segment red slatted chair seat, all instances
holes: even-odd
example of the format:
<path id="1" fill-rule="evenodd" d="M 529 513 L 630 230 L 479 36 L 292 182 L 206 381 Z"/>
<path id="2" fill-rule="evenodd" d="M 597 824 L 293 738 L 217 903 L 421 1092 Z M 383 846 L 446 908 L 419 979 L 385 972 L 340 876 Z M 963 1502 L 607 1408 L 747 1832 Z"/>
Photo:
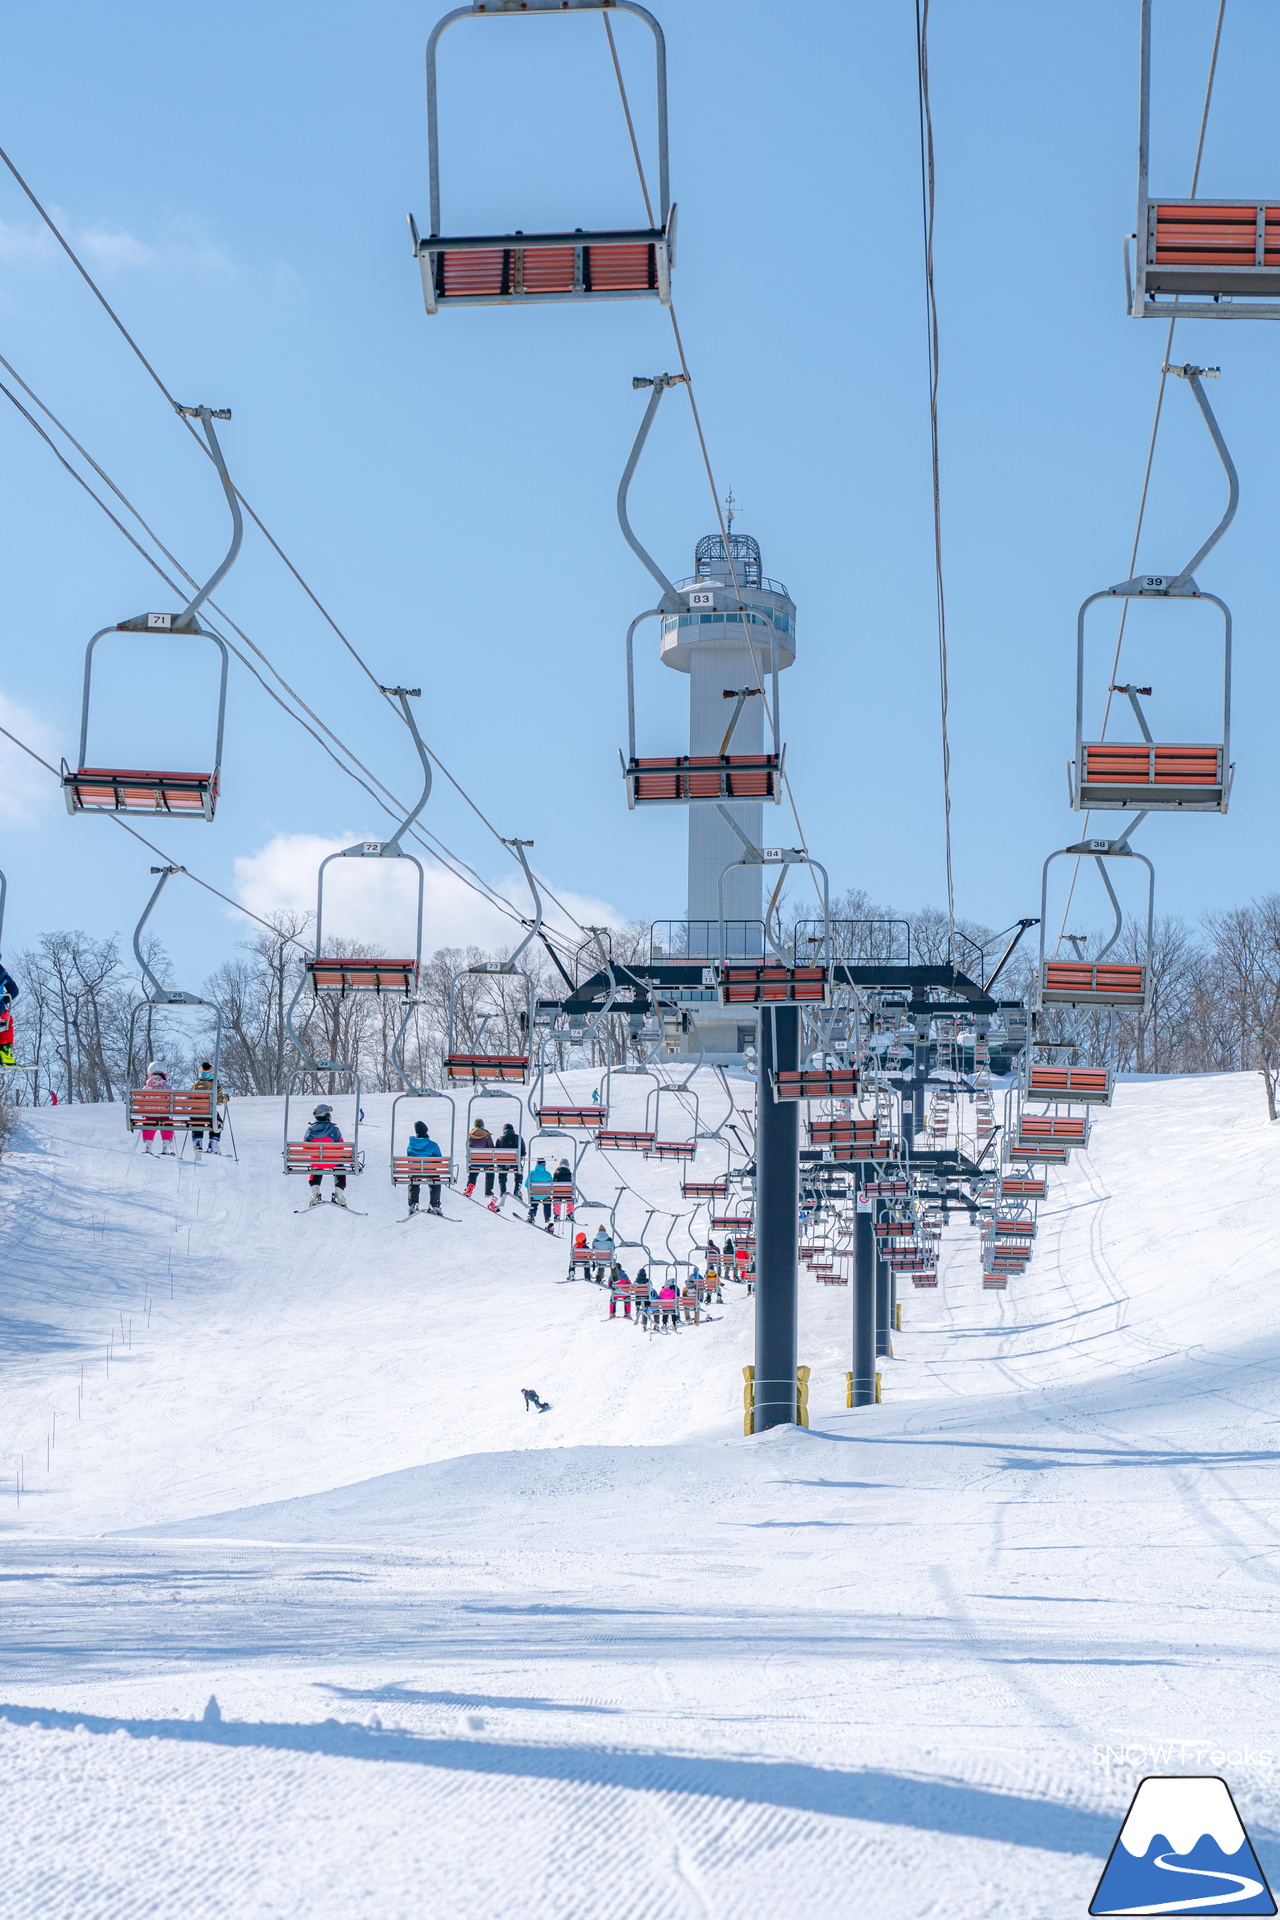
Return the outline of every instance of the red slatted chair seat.
<path id="1" fill-rule="evenodd" d="M 1018 1136 L 1025 1141 L 1045 1140 L 1062 1141 L 1082 1145 L 1086 1143 L 1089 1133 L 1088 1120 L 1083 1116 L 1045 1115 L 1022 1114 Z"/>
<path id="2" fill-rule="evenodd" d="M 69 811 L 142 812 L 213 817 L 218 793 L 218 773 L 196 773 L 86 767 L 73 771 L 64 768 L 62 780 Z"/>
<path id="3" fill-rule="evenodd" d="M 330 958 L 318 957 L 306 963 L 315 991 L 358 991 L 393 992 L 407 996 L 412 992 L 417 977 L 417 962 L 411 959 Z"/>
<path id="4" fill-rule="evenodd" d="M 667 1160 L 691 1160 L 696 1154 L 696 1142 L 692 1140 L 678 1141 L 656 1141 L 644 1150 L 646 1159 Z"/>
<path id="5" fill-rule="evenodd" d="M 892 1140 L 882 1139 L 859 1140 L 833 1143 L 830 1149 L 831 1159 L 836 1162 L 880 1161 L 896 1159 L 898 1155 L 896 1143 Z"/>
<path id="6" fill-rule="evenodd" d="M 589 1104 L 584 1106 L 557 1105 L 539 1107 L 536 1111 L 536 1116 L 542 1125 L 587 1128 L 602 1127 L 607 1119 L 607 1109 L 597 1104 Z"/>
<path id="7" fill-rule="evenodd" d="M 913 1285 L 918 1288 L 936 1288 L 938 1283 L 936 1269 L 927 1273 L 914 1273 L 912 1277 Z"/>
<path id="8" fill-rule="evenodd" d="M 681 1187 L 682 1197 L 701 1199 L 721 1198 L 728 1193 L 728 1175 L 716 1179 L 706 1180 L 682 1180 Z"/>
<path id="9" fill-rule="evenodd" d="M 776 1075 L 775 1094 L 777 1099 L 800 1099 L 849 1097 L 855 1094 L 858 1086 L 858 1074 L 855 1068 L 827 1069 L 806 1068 L 798 1070 L 783 1070 Z"/>
<path id="10" fill-rule="evenodd" d="M 573 1180 L 553 1180 L 551 1190 L 551 1199 L 558 1202 L 571 1201 L 575 1198 L 575 1188 Z"/>
<path id="11" fill-rule="evenodd" d="M 1159 203 L 1156 208 L 1155 260 L 1158 265 L 1191 264 L 1250 266 L 1255 265 L 1257 204 L 1232 206 Z M 1266 209 L 1267 253 L 1272 249 L 1271 222 L 1280 209 Z"/>
<path id="12" fill-rule="evenodd" d="M 732 1213 L 712 1214 L 711 1225 L 713 1231 L 721 1231 L 735 1236 L 740 1232 L 750 1232 L 753 1226 L 753 1216 L 749 1214 Z"/>
<path id="13" fill-rule="evenodd" d="M 447 1077 L 452 1083 L 489 1081 L 496 1082 L 524 1082 L 528 1077 L 529 1055 L 490 1055 L 482 1053 L 460 1053 L 447 1056 L 445 1063 Z"/>
<path id="14" fill-rule="evenodd" d="M 983 1290 L 1007 1290 L 1007 1275 L 993 1271 L 983 1270 Z"/>
<path id="15" fill-rule="evenodd" d="M 313 1142 L 288 1142 L 286 1149 L 286 1173 L 335 1172 L 360 1173 L 363 1163 L 357 1164 L 355 1146 L 350 1142 L 317 1141 Z"/>
<path id="16" fill-rule="evenodd" d="M 205 1090 L 193 1091 L 143 1088 L 131 1091 L 129 1104 L 128 1125 L 131 1130 L 138 1125 L 151 1125 L 158 1121 L 166 1121 L 175 1126 L 210 1126 L 212 1119 L 211 1093 Z"/>
<path id="17" fill-rule="evenodd" d="M 604 1150 L 621 1151 L 638 1151 L 643 1152 L 653 1147 L 656 1141 L 656 1135 L 650 1132 L 612 1129 L 602 1129 L 597 1137 L 599 1146 Z"/>
<path id="18" fill-rule="evenodd" d="M 580 1267 L 585 1269 L 597 1265 L 608 1264 L 609 1256 L 597 1256 L 592 1254 L 589 1248 L 583 1248 L 573 1247 L 570 1253 L 571 1269 Z"/>
<path id="19" fill-rule="evenodd" d="M 873 1118 L 848 1118 L 812 1120 L 807 1124 L 811 1145 L 826 1145 L 857 1140 L 871 1140 L 876 1137 L 877 1121 Z"/>
<path id="20" fill-rule="evenodd" d="M 1038 1141 L 1015 1139 L 1010 1144 L 1009 1150 L 1012 1157 L 1016 1159 L 1036 1161 L 1051 1165 L 1067 1165 L 1070 1157 L 1070 1149 L 1067 1145 Z"/>
<path id="21" fill-rule="evenodd" d="M 1068 960 L 1048 960 L 1043 965 L 1043 996 L 1049 1003 L 1094 1003 L 1120 1005 L 1141 1002 L 1145 992 L 1145 968 L 1133 964 Z"/>
<path id="22" fill-rule="evenodd" d="M 1048 1064 L 1032 1064 L 1029 1069 L 1028 1090 L 1030 1096 L 1039 1099 L 1057 1098 L 1066 1101 L 1108 1103 L 1111 1095 L 1111 1076 L 1108 1069 L 1102 1068 L 1060 1066 Z"/>
<path id="23" fill-rule="evenodd" d="M 1003 1179 L 1000 1187 L 1001 1197 L 1016 1198 L 1044 1198 L 1047 1190 L 1047 1182 L 1042 1178 L 1012 1176 Z"/>
<path id="24" fill-rule="evenodd" d="M 518 1167 L 519 1153 L 518 1148 L 493 1148 L 473 1147 L 468 1142 L 467 1153 L 468 1171 Z"/>
<path id="25" fill-rule="evenodd" d="M 451 1162 L 444 1156 L 404 1155 L 394 1157 L 392 1174 L 393 1184 L 451 1183 L 453 1176 Z"/>
<path id="26" fill-rule="evenodd" d="M 822 967 L 745 966 L 725 965 L 720 970 L 720 997 L 723 1004 L 797 1003 L 822 1003 L 827 993 L 827 970 Z"/>
<path id="27" fill-rule="evenodd" d="M 667 756 L 660 758 L 637 758 L 627 767 L 627 779 L 633 803 L 743 800 L 748 799 L 771 800 L 775 798 L 780 764 L 777 754 L 748 755 Z"/>

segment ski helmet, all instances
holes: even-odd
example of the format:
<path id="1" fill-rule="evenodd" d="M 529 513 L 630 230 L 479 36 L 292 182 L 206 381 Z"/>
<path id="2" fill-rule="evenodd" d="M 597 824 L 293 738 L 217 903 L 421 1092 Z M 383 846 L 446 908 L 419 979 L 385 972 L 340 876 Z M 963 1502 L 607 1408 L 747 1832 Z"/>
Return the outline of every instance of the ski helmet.
<path id="1" fill-rule="evenodd" d="M 330 1117 L 332 1111 L 331 1107 L 326 1103 L 321 1103 L 316 1106 L 313 1111 L 313 1117 L 318 1118 Z"/>
<path id="2" fill-rule="evenodd" d="M 148 1062 L 147 1070 L 148 1074 L 153 1074 L 163 1071 L 157 1061 Z"/>

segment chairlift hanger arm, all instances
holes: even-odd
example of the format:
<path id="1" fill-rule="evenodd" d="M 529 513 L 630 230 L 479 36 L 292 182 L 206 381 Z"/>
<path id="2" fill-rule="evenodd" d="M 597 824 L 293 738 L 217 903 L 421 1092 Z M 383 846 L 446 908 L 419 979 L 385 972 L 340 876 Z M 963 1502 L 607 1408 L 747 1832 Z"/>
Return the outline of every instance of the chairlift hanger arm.
<path id="1" fill-rule="evenodd" d="M 523 849 L 534 844 L 532 840 L 524 841 L 517 838 L 503 839 L 502 844 L 514 852 L 522 869 L 532 895 L 534 911 L 534 920 L 519 945 L 506 963 L 496 970 L 504 972 L 513 972 L 517 970 L 517 963 L 528 946 L 536 939 L 540 939 L 543 920 L 543 906 L 539 890 Z"/>
<path id="2" fill-rule="evenodd" d="M 426 51 L 426 78 L 431 218 L 432 237 L 440 234 L 440 194 L 437 80 L 437 46 L 445 29 L 465 18 L 526 17 L 572 11 L 629 12 L 649 25 L 655 44 L 659 175 L 660 222 L 665 226 L 670 209 L 666 56 L 665 38 L 660 24 L 650 11 L 635 0 L 521 0 L 518 8 L 505 6 L 501 0 L 476 0 L 476 4 L 455 7 L 437 22 L 428 39 Z"/>
<path id="3" fill-rule="evenodd" d="M 140 944 L 142 932 L 168 881 L 175 874 L 185 872 L 185 868 L 171 864 L 150 869 L 151 873 L 160 876 L 134 931 L 132 944 L 135 958 L 144 981 L 149 988 L 148 999 L 155 1005 L 212 1005 L 195 995 L 163 987 L 146 961 Z"/>
<path id="4" fill-rule="evenodd" d="M 397 686 L 378 688 L 383 694 L 398 700 L 407 726 L 411 734 L 423 768 L 424 782 L 421 797 L 389 840 L 382 844 L 383 857 L 398 857 L 402 854 L 401 842 L 404 836 L 416 822 L 424 809 L 430 796 L 433 776 L 430 757 L 409 704 L 409 699 L 421 697 L 421 690 Z"/>
<path id="5" fill-rule="evenodd" d="M 231 543 L 224 559 L 204 586 L 200 588 L 178 617 L 178 623 L 183 624 L 194 617 L 202 605 L 223 580 L 238 556 L 243 538 L 243 523 L 238 495 L 229 475 L 213 424 L 214 419 L 231 420 L 231 409 L 212 409 L 206 406 L 186 407 L 175 403 L 175 410 L 179 415 L 196 420 L 201 424 L 231 512 L 233 529 Z"/>
<path id="6" fill-rule="evenodd" d="M 633 388 L 652 387 L 652 392 L 619 484 L 616 506 L 620 528 L 628 544 L 661 589 L 658 613 L 677 613 L 687 610 L 687 603 L 640 542 L 631 527 L 627 512 L 629 488 L 663 395 L 669 386 L 685 383 L 685 374 L 673 375 L 664 372 L 652 378 L 633 377 Z"/>
<path id="7" fill-rule="evenodd" d="M 1227 507 L 1218 525 L 1172 583 L 1176 587 L 1189 582 L 1200 564 L 1218 543 L 1234 519 L 1239 499 L 1239 484 L 1236 470 L 1215 417 L 1201 383 L 1202 377 L 1219 378 L 1221 369 L 1197 367 L 1189 362 L 1181 366 L 1166 365 L 1163 371 L 1185 380 L 1190 385 L 1226 474 L 1229 488 Z"/>

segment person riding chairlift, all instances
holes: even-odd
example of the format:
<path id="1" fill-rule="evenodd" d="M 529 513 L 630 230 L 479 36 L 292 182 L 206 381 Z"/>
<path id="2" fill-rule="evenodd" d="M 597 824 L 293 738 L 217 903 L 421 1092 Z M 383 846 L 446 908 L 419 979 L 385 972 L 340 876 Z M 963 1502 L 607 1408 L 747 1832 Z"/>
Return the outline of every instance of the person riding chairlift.
<path id="1" fill-rule="evenodd" d="M 331 1107 L 326 1103 L 319 1103 L 313 1111 L 313 1118 L 304 1137 L 307 1143 L 330 1142 L 342 1144 L 343 1136 L 333 1120 Z M 334 1190 L 331 1195 L 331 1203 L 346 1208 L 345 1190 L 347 1177 L 345 1171 L 333 1171 Z M 310 1174 L 308 1184 L 313 1190 L 309 1205 L 313 1207 L 322 1204 L 323 1171 L 317 1170 Z"/>
<path id="2" fill-rule="evenodd" d="M 539 1205 L 542 1205 L 545 1230 L 553 1234 L 551 1193 L 553 1177 L 548 1169 L 544 1158 L 539 1156 L 525 1183 L 529 1203 L 528 1224 L 534 1224 Z"/>
<path id="3" fill-rule="evenodd" d="M 225 1094 L 221 1086 L 215 1088 L 213 1062 L 205 1061 L 192 1085 L 191 1092 L 212 1095 L 210 1106 L 211 1121 L 209 1127 L 208 1152 L 213 1155 L 220 1155 L 221 1120 L 218 1107 L 225 1101 Z M 192 1125 L 191 1138 L 195 1155 L 202 1156 L 204 1127 Z"/>
<path id="4" fill-rule="evenodd" d="M 19 987 L 9 972 L 0 963 L 0 1067 L 11 1067 L 15 1066 L 14 1044 L 15 1030 L 11 1002 L 19 993 Z"/>
<path id="5" fill-rule="evenodd" d="M 505 1150 L 516 1149 L 518 1157 L 516 1168 L 498 1167 L 498 1196 L 500 1201 L 506 1197 L 508 1175 L 512 1182 L 512 1197 L 517 1200 L 520 1196 L 521 1178 L 520 1168 L 525 1152 L 525 1143 L 509 1121 L 494 1143 L 497 1148 Z"/>
<path id="6" fill-rule="evenodd" d="M 468 1150 L 478 1150 L 491 1151 L 494 1146 L 493 1138 L 481 1119 L 477 1118 L 468 1135 Z M 492 1201 L 494 1189 L 494 1169 L 491 1165 L 484 1169 L 485 1180 L 484 1193 L 486 1198 Z M 471 1197 L 476 1183 L 477 1171 L 470 1163 L 469 1159 L 465 1191 L 466 1197 Z"/>
<path id="7" fill-rule="evenodd" d="M 573 1185 L 573 1171 L 566 1157 L 562 1158 L 552 1177 L 555 1185 Z M 563 1216 L 567 1219 L 572 1219 L 574 1215 L 574 1201 L 572 1197 L 567 1200 L 554 1200 L 553 1207 L 554 1219 L 559 1220 Z"/>
<path id="8" fill-rule="evenodd" d="M 442 1158 L 441 1149 L 433 1139 L 425 1122 L 419 1119 L 414 1126 L 414 1134 L 407 1143 L 407 1153 L 410 1158 Z M 434 1177 L 429 1180 L 429 1199 L 428 1212 L 437 1217 L 443 1217 L 441 1205 L 441 1182 Z M 411 1216 L 419 1210 L 421 1182 L 414 1180 L 409 1184 L 408 1209 Z"/>
<path id="9" fill-rule="evenodd" d="M 161 1070 L 158 1063 L 153 1061 L 148 1066 L 145 1089 L 149 1091 L 168 1091 L 167 1075 Z M 171 1124 L 163 1123 L 160 1129 L 162 1142 L 161 1155 L 173 1155 L 174 1130 Z M 154 1155 L 153 1144 L 157 1127 L 153 1124 L 141 1128 L 144 1152 Z"/>

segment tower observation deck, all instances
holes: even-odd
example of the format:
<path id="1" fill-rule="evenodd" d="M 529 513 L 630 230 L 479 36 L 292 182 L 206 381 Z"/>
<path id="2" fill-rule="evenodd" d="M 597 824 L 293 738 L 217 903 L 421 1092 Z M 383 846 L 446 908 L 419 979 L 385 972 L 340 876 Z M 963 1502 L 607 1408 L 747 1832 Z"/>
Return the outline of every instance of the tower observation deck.
<path id="1" fill-rule="evenodd" d="M 665 616 L 661 623 L 661 658 L 666 665 L 690 676 L 689 754 L 719 755 L 735 698 L 743 689 L 752 689 L 733 732 L 732 751 L 735 755 L 780 750 L 769 737 L 769 689 L 775 651 L 779 671 L 794 663 L 796 609 L 783 583 L 763 576 L 760 547 L 754 537 L 729 531 L 728 550 L 721 534 L 710 535 L 697 542 L 694 576 L 676 584 L 681 592 L 692 595 L 689 611 Z M 722 870 L 743 853 L 742 844 L 715 807 L 688 807 L 688 875 L 687 912 L 692 940 L 697 923 L 709 923 L 712 944 L 719 915 L 719 883 Z M 723 903 L 726 921 L 760 921 L 762 913 L 762 875 L 760 867 L 740 867 L 726 877 Z M 728 802 L 726 809 L 755 847 L 763 844 L 763 802 Z"/>

